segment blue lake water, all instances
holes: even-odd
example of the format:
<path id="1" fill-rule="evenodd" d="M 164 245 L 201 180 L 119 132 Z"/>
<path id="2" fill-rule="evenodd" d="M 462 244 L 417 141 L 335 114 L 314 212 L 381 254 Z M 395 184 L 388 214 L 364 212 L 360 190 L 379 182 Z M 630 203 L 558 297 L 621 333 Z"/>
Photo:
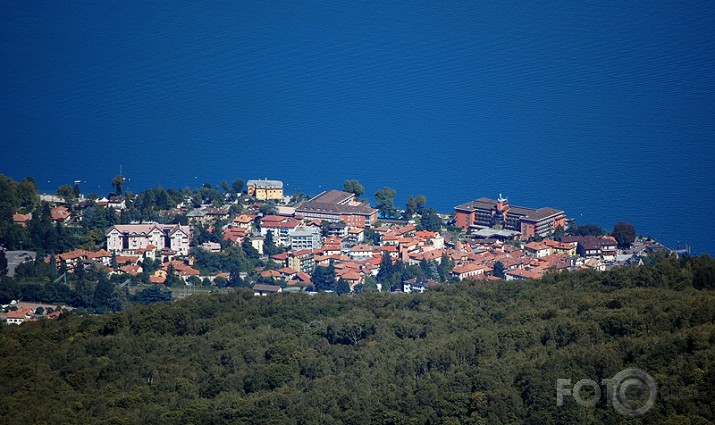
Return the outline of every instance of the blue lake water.
<path id="1" fill-rule="evenodd" d="M 696 252 L 715 252 L 715 233 L 710 225 L 715 204 L 715 9 L 709 1 L 632 3 L 598 1 L 578 2 L 349 2 L 27 1 L 0 1 L 0 172 L 18 179 L 33 175 L 43 191 L 80 179 L 85 192 L 106 193 L 121 164 L 129 190 L 136 192 L 152 186 L 179 187 L 263 177 L 285 180 L 288 192 L 298 189 L 310 194 L 341 186 L 344 179 L 359 179 L 369 195 L 385 185 L 396 189 L 398 205 L 410 194 L 425 193 L 430 205 L 442 211 L 480 196 L 507 195 L 515 205 L 559 207 L 582 223 L 593 222 L 608 228 L 622 219 L 672 246 L 690 244 Z"/>

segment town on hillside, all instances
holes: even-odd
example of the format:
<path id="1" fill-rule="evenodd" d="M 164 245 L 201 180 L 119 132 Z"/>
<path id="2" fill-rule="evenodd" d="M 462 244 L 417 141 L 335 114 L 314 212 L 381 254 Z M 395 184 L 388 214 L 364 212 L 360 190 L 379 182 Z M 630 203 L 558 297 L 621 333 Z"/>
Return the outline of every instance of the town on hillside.
<path id="1" fill-rule="evenodd" d="M 395 191 L 386 187 L 375 194 L 377 205 L 372 206 L 361 197 L 365 189 L 355 180 L 347 180 L 341 189 L 330 189 L 309 198 L 299 192 L 286 196 L 282 180 L 251 180 L 179 190 L 156 188 L 136 194 L 124 191 L 122 175 L 113 180 L 114 192 L 108 195 L 83 194 L 78 186 L 63 185 L 52 195 L 38 195 L 31 178 L 18 183 L 0 175 L 3 222 L 0 228 L 0 268 L 4 275 L 0 281 L 0 297 L 7 323 L 20 323 L 37 315 L 34 310 L 13 308 L 10 300 L 62 303 L 90 311 L 119 310 L 127 301 L 150 302 L 183 297 L 193 293 L 235 287 L 251 288 L 256 295 L 291 292 L 350 294 L 371 291 L 403 293 L 423 292 L 435 286 L 473 279 L 489 281 L 538 279 L 547 273 L 586 269 L 602 271 L 613 267 L 640 264 L 646 254 L 668 249 L 648 238 L 637 238 L 632 224 L 618 223 L 609 234 L 597 225 L 574 223 L 563 210 L 550 207 L 526 207 L 515 205 L 501 194 L 495 199 L 483 197 L 456 205 L 452 214 L 441 214 L 428 207 L 424 195 L 410 196 L 404 209 L 394 206 Z"/>

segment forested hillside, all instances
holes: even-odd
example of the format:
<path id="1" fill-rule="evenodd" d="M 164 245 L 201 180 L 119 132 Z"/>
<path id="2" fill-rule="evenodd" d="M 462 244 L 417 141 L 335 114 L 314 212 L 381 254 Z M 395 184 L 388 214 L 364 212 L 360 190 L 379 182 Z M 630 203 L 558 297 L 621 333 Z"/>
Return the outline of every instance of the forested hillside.
<path id="1" fill-rule="evenodd" d="M 370 293 L 352 297 L 294 294 L 254 297 L 250 290 L 210 296 L 196 296 L 180 302 L 135 306 L 125 312 L 0 327 L 0 423 L 22 424 L 63 423 L 159 424 L 288 423 L 362 424 L 375 423 L 623 423 L 702 424 L 715 421 L 715 264 L 711 258 L 661 259 L 654 264 L 608 271 L 552 274 L 538 282 L 475 282 L 444 286 L 420 295 Z M 628 420 L 606 404 L 605 395 L 595 407 L 580 407 L 568 396 L 560 408 L 556 402 L 556 379 L 591 379 L 599 383 L 627 367 L 641 368 L 658 382 L 658 399 L 645 415 Z"/>

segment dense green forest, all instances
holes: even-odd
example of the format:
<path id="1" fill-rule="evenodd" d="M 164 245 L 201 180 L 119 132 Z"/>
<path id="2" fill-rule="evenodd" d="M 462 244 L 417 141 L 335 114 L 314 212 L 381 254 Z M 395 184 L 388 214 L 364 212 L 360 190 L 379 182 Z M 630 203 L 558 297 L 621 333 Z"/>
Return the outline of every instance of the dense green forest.
<path id="1" fill-rule="evenodd" d="M 0 423 L 218 424 L 229 423 L 365 424 L 370 423 L 618 423 L 627 420 L 601 399 L 595 407 L 581 407 L 569 396 L 560 408 L 556 403 L 556 379 L 590 379 L 599 382 L 627 367 L 639 367 L 658 382 L 658 398 L 652 409 L 629 423 L 701 424 L 715 421 L 715 259 L 701 257 L 684 259 L 662 258 L 650 265 L 608 271 L 552 274 L 537 282 L 470 282 L 444 286 L 423 294 L 364 294 L 352 296 L 285 294 L 256 298 L 250 290 L 239 289 L 230 293 L 191 297 L 179 302 L 135 306 L 123 312 L 81 317 L 67 315 L 55 320 L 0 327 Z"/>

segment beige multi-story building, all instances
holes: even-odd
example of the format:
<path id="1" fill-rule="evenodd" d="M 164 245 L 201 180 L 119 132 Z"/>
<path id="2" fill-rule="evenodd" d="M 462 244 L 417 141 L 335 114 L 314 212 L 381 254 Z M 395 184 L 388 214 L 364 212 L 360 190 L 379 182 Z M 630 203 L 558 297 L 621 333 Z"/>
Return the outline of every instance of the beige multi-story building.
<path id="1" fill-rule="evenodd" d="M 247 187 L 247 194 L 261 200 L 278 200 L 282 199 L 284 195 L 283 186 L 283 182 L 278 180 L 248 180 Z"/>

